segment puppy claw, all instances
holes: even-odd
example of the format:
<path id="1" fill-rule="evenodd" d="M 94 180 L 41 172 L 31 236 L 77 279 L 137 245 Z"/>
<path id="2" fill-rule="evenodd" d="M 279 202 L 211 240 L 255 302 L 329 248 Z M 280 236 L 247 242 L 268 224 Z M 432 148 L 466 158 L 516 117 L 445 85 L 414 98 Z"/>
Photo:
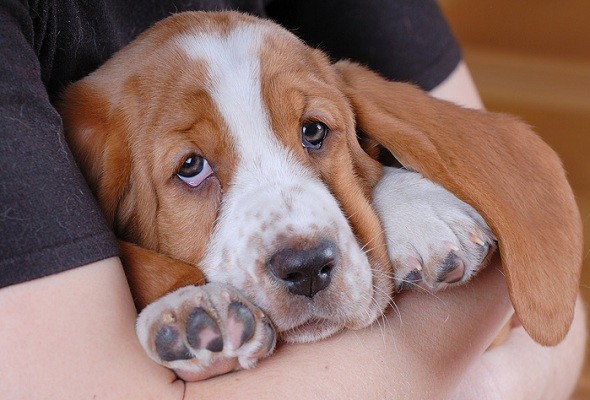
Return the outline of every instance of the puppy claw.
<path id="1" fill-rule="evenodd" d="M 171 312 L 167 312 L 162 315 L 162 320 L 164 323 L 171 324 L 175 323 L 176 321 L 175 315 Z"/>
<path id="2" fill-rule="evenodd" d="M 480 236 L 475 233 L 471 233 L 470 236 L 470 240 L 475 243 L 483 247 L 485 246 L 485 242 L 482 240 Z"/>
<path id="3" fill-rule="evenodd" d="M 449 241 L 445 241 L 444 244 L 444 248 L 445 248 L 449 251 L 453 252 L 457 252 L 459 251 L 459 247 L 453 243 Z"/>
<path id="4" fill-rule="evenodd" d="M 419 260 L 415 257 L 408 257 L 406 263 L 407 261 L 408 266 L 414 270 L 410 273 L 410 274 L 415 271 L 421 271 L 422 269 L 422 265 Z"/>

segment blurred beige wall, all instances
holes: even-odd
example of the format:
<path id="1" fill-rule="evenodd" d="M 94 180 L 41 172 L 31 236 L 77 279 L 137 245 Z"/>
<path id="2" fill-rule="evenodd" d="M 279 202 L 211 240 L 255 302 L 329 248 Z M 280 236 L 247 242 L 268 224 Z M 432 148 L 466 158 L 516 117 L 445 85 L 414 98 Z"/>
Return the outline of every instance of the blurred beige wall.
<path id="1" fill-rule="evenodd" d="M 548 56 L 590 62 L 590 2 L 586 0 L 438 0 L 452 25 L 455 32 L 465 44 L 483 49 L 516 52 L 516 53 L 543 57 Z"/>
<path id="2" fill-rule="evenodd" d="M 464 50 L 464 55 L 488 109 L 516 113 L 536 127 L 538 132 L 560 153 L 570 173 L 571 182 L 575 189 L 582 191 L 590 191 L 590 0 L 438 0 Z"/>

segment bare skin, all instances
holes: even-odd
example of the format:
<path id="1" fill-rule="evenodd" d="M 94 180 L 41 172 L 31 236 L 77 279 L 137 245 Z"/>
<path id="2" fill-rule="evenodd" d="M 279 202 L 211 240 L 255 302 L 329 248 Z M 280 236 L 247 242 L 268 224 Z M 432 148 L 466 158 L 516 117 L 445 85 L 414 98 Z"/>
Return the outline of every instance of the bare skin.
<path id="1" fill-rule="evenodd" d="M 287 399 L 308 398 L 371 399 L 394 398 L 449 398 L 458 390 L 457 398 L 470 398 L 469 393 L 485 392 L 493 398 L 521 398 L 520 392 L 527 390 L 527 394 L 538 391 L 538 382 L 544 382 L 557 395 L 525 398 L 564 398 L 573 387 L 573 378 L 581 365 L 584 336 L 583 311 L 578 307 L 574 329 L 563 345 L 545 350 L 517 331 L 504 346 L 485 354 L 485 349 L 512 312 L 498 264 L 494 263 L 469 285 L 433 296 L 427 293 L 407 293 L 397 299 L 399 313 L 391 312 L 378 324 L 360 331 L 347 331 L 330 339 L 309 345 L 286 345 L 254 369 L 231 374 L 205 381 L 185 384 L 167 370 L 151 362 L 137 343 L 134 331 L 135 311 L 124 275 L 118 259 L 109 259 L 91 265 L 0 290 L 0 312 L 3 316 L 0 331 L 0 397 L 4 399 L 31 398 L 66 399 L 95 398 L 226 399 L 234 398 Z M 498 385 L 496 397 L 488 391 L 497 378 L 511 386 Z M 569 380 L 554 372 L 566 364 Z M 515 397 L 504 393 L 508 388 L 518 389 Z M 515 355 L 519 357 L 519 363 L 509 363 Z"/>
<path id="2" fill-rule="evenodd" d="M 448 78 L 442 82 L 436 87 L 429 92 L 434 97 L 444 100 L 450 101 L 462 106 L 477 109 L 483 109 L 484 107 L 483 103 L 476 88 L 468 68 L 464 61 L 461 61 Z"/>

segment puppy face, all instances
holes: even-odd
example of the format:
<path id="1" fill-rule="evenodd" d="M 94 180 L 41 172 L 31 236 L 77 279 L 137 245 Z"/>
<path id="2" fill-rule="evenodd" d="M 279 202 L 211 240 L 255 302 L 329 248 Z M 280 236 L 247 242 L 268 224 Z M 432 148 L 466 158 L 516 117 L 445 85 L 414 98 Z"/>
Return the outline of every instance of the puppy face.
<path id="1" fill-rule="evenodd" d="M 353 114 L 347 99 L 340 90 L 340 80 L 325 55 L 302 44 L 296 37 L 271 23 L 232 13 L 212 14 L 195 13 L 175 16 L 152 28 L 95 73 L 70 88 L 65 97 L 66 131 L 106 214 L 122 238 L 200 267 L 210 281 L 229 282 L 246 294 L 258 306 L 268 312 L 286 341 L 317 340 L 345 327 L 358 328 L 370 324 L 385 308 L 391 292 L 391 267 L 387 258 L 381 226 L 369 202 L 370 189 L 380 176 L 380 167 L 361 150 L 356 139 Z"/>

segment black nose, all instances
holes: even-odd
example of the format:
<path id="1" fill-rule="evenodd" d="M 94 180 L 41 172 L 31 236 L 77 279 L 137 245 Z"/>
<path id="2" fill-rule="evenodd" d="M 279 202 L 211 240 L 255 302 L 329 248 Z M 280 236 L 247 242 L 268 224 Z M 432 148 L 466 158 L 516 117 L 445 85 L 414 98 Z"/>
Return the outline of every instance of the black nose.
<path id="1" fill-rule="evenodd" d="M 311 298 L 320 291 L 326 289 L 329 285 L 331 281 L 331 274 L 336 262 L 337 252 L 337 248 L 335 244 L 329 240 L 325 240 L 315 247 L 301 249 L 289 248 L 282 249 L 275 253 L 269 260 L 267 264 L 269 270 L 282 284 L 286 285 L 290 292 L 297 295 L 302 295 Z"/>

